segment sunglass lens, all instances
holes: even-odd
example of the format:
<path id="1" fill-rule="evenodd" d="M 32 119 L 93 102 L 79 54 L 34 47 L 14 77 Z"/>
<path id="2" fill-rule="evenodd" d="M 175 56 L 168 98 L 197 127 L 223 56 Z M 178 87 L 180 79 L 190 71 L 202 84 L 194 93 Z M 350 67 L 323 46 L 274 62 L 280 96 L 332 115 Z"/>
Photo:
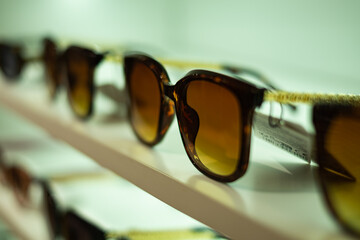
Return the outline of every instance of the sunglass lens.
<path id="1" fill-rule="evenodd" d="M 23 62 L 23 61 L 20 55 L 20 49 L 13 47 L 12 47 L 5 45 L 0 45 L 0 66 L 4 74 L 7 78 L 12 79 L 17 78 L 20 74 L 22 68 Z"/>
<path id="2" fill-rule="evenodd" d="M 158 132 L 160 115 L 161 101 L 161 97 L 159 83 L 153 71 L 145 64 L 138 61 L 132 61 L 132 63 L 128 63 L 129 70 L 127 73 L 127 79 L 129 92 L 131 101 L 130 108 L 131 123 L 136 133 L 142 141 L 150 144 L 156 140 Z"/>
<path id="3" fill-rule="evenodd" d="M 320 176 L 326 191 L 328 200 L 335 212 L 343 223 L 360 234 L 360 150 L 359 146 L 360 126 L 360 122 L 358 116 L 353 116 L 348 114 L 336 116 L 331 122 L 325 135 L 324 142 L 324 148 L 328 155 L 328 157 L 323 161 L 327 161 L 331 169 L 322 169 Z"/>
<path id="4" fill-rule="evenodd" d="M 94 65 L 92 65 L 90 60 L 87 54 L 84 54 L 82 50 L 76 48 L 72 48 L 67 51 L 66 59 L 67 63 L 68 91 L 71 106 L 74 112 L 78 117 L 82 118 L 86 118 L 91 114 L 92 108 L 93 77 L 94 71 Z"/>
<path id="5" fill-rule="evenodd" d="M 188 149 L 194 148 L 198 157 L 194 159 L 203 171 L 223 177 L 231 175 L 236 171 L 241 152 L 242 132 L 241 105 L 232 91 L 218 84 L 203 80 L 194 80 L 189 83 L 186 89 L 186 96 L 181 103 L 181 110 L 178 114 L 183 137 Z M 188 146 L 194 144 L 194 147 Z"/>

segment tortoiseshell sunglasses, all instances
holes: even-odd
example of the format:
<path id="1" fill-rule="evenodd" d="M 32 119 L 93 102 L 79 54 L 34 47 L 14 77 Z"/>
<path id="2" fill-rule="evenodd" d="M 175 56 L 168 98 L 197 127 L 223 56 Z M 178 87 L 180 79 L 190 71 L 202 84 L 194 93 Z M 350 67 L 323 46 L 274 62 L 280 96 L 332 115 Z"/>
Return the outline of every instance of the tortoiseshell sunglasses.
<path id="1" fill-rule="evenodd" d="M 356 180 L 360 175 L 360 149 L 356 146 L 360 132 L 360 95 L 342 94 L 316 94 L 292 93 L 281 91 L 275 91 L 257 87 L 243 80 L 204 70 L 193 70 L 172 86 L 167 73 L 161 64 L 147 55 L 139 54 L 126 54 L 124 61 L 124 70 L 129 101 L 129 115 L 132 127 L 136 135 L 143 143 L 152 146 L 160 142 L 163 138 L 176 114 L 183 143 L 188 156 L 195 167 L 201 172 L 212 179 L 223 182 L 231 182 L 241 177 L 247 170 L 249 158 L 252 124 L 263 138 L 307 161 L 315 157 L 315 161 L 319 163 L 319 174 L 324 192 L 330 207 L 340 221 L 348 229 L 359 234 L 360 230 L 360 186 Z M 314 124 L 316 128 L 316 149 L 312 145 L 312 135 L 303 131 L 296 131 L 298 125 L 286 122 L 277 127 L 273 126 L 268 116 L 254 111 L 265 101 L 274 101 L 283 104 L 300 103 L 317 104 L 314 108 Z M 310 145 L 310 149 L 306 149 L 306 145 Z M 312 154 L 316 150 L 317 156 Z"/>
<path id="2" fill-rule="evenodd" d="M 109 85 L 105 86 L 95 86 L 94 79 L 94 75 L 95 69 L 101 61 L 105 61 L 118 63 L 122 63 L 123 59 L 122 51 L 127 48 L 120 45 L 121 51 L 115 52 L 112 50 L 97 52 L 85 47 L 76 45 L 71 45 L 61 52 L 54 40 L 48 38 L 44 40 L 43 60 L 45 65 L 46 77 L 50 92 L 51 99 L 55 97 L 61 86 L 65 85 L 67 89 L 68 97 L 71 108 L 76 116 L 83 120 L 87 119 L 92 115 L 95 90 L 99 88 L 107 95 L 115 95 L 121 91 Z M 255 70 L 249 68 L 223 64 L 195 62 L 182 61 L 171 59 L 163 59 L 162 61 L 171 66 L 179 68 L 194 67 L 205 67 L 225 70 L 230 73 L 237 74 L 245 74 L 254 77 L 265 84 L 270 88 L 275 88 L 265 76 Z M 115 100 L 119 96 L 110 97 Z"/>

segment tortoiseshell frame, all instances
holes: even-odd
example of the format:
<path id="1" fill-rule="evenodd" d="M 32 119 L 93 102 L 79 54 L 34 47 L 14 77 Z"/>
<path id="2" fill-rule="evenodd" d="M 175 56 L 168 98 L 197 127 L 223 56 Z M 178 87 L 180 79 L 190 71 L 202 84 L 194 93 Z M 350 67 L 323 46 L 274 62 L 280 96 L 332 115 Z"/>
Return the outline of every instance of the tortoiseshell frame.
<path id="1" fill-rule="evenodd" d="M 313 109 L 313 122 L 315 127 L 316 133 L 316 160 L 319 166 L 318 171 L 318 175 L 320 186 L 322 192 L 326 203 L 329 208 L 331 213 L 344 229 L 353 234 L 360 236 L 360 229 L 354 229 L 348 226 L 345 220 L 338 214 L 333 206 L 328 194 L 328 191 L 324 179 L 330 175 L 334 175 L 332 173 L 326 170 L 326 168 L 335 169 L 342 173 L 347 174 L 347 172 L 337 161 L 325 148 L 327 132 L 333 120 L 342 115 L 345 115 L 357 117 L 360 119 L 360 110 L 359 106 L 346 105 L 340 104 L 316 104 Z"/>
<path id="2" fill-rule="evenodd" d="M 63 57 L 65 66 L 66 77 L 65 78 L 65 85 L 67 89 L 69 103 L 74 113 L 79 119 L 84 120 L 88 119 L 92 115 L 93 111 L 93 106 L 95 89 L 94 78 L 94 72 L 95 68 L 101 61 L 104 57 L 104 54 L 98 54 L 88 49 L 76 46 L 70 46 L 64 53 Z M 76 79 L 71 74 L 68 70 L 70 66 L 70 58 L 82 58 L 86 59 L 89 67 L 88 71 L 90 72 L 88 81 L 87 86 L 91 96 L 90 101 L 89 108 L 85 115 L 79 115 L 73 108 L 71 96 L 71 91 L 75 84 Z"/>
<path id="3" fill-rule="evenodd" d="M 124 61 L 124 68 L 128 97 L 131 98 L 130 80 L 134 63 L 145 64 L 154 74 L 158 81 L 160 91 L 161 105 L 157 134 L 155 140 L 151 142 L 146 142 L 135 132 L 138 138 L 144 143 L 150 146 L 157 144 L 162 140 L 174 117 L 174 104 L 178 120 L 179 128 L 183 143 L 188 156 L 195 167 L 205 175 L 215 180 L 223 182 L 231 182 L 237 179 L 243 175 L 247 169 L 249 158 L 251 134 L 252 121 L 255 108 L 261 105 L 263 100 L 264 90 L 256 87 L 248 83 L 244 80 L 240 81 L 234 78 L 213 72 L 202 70 L 194 70 L 178 81 L 175 85 L 171 85 L 168 75 L 162 65 L 150 57 L 142 54 L 126 54 Z M 234 94 L 238 101 L 240 108 L 240 117 L 243 123 L 241 127 L 240 134 L 242 139 L 240 148 L 241 152 L 236 170 L 231 175 L 223 176 L 215 174 L 208 170 L 200 161 L 195 148 L 195 140 L 198 130 L 199 120 L 195 111 L 187 104 L 186 95 L 186 90 L 189 83 L 200 80 L 213 83 L 225 88 Z M 129 101 L 130 123 L 131 121 L 131 101 Z"/>

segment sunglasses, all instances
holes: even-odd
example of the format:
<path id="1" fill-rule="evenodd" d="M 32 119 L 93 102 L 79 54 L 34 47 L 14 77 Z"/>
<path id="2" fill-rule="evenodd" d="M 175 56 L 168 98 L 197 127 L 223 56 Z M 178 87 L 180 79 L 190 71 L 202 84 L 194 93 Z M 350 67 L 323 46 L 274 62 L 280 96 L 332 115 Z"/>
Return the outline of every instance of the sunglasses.
<path id="1" fill-rule="evenodd" d="M 311 135 L 301 130 L 284 120 L 270 117 L 255 111 L 264 101 L 277 102 L 281 104 L 306 103 L 315 104 L 314 111 L 314 123 L 316 130 L 316 149 L 322 187 L 330 207 L 340 221 L 346 226 L 359 234 L 360 228 L 360 209 L 359 205 L 360 195 L 360 185 L 356 183 L 356 178 L 360 176 L 360 162 L 355 158 L 360 156 L 355 145 L 356 141 L 357 131 L 360 127 L 358 119 L 360 115 L 360 99 L 360 95 L 332 94 L 313 94 L 291 93 L 280 91 L 274 91 L 257 87 L 243 80 L 204 70 L 193 70 L 175 84 L 171 85 L 167 72 L 161 64 L 147 55 L 139 54 L 126 54 L 124 61 L 124 70 L 129 101 L 128 111 L 131 124 L 136 136 L 145 144 L 151 146 L 155 145 L 162 140 L 176 114 L 182 141 L 188 156 L 194 166 L 205 175 L 217 181 L 224 182 L 232 182 L 244 175 L 248 167 L 249 159 L 252 125 L 258 131 L 263 138 L 307 161 L 311 161 L 312 153 Z M 336 155 L 328 150 L 329 146 L 339 151 Z M 339 122 L 336 130 L 330 127 L 335 121 Z M 333 139 L 334 143 L 327 143 L 328 139 Z M 311 145 L 309 149 L 304 145 Z M 347 117 L 342 116 L 347 112 Z M 340 141 L 341 145 L 336 144 Z"/>
<path id="2" fill-rule="evenodd" d="M 102 86 L 95 86 L 94 76 L 95 68 L 103 61 L 119 63 L 123 63 L 123 54 L 115 53 L 111 51 L 107 51 L 102 53 L 97 53 L 87 48 L 76 46 L 70 46 L 63 52 L 59 51 L 54 41 L 50 39 L 45 39 L 44 44 L 44 53 L 43 57 L 44 61 L 46 76 L 50 91 L 50 95 L 54 98 L 62 85 L 66 85 L 68 98 L 71 108 L 76 116 L 84 120 L 89 118 L 93 112 L 95 90 L 98 89 L 106 95 L 117 102 L 121 102 L 118 97 L 122 94 L 120 90 L 110 85 L 106 85 L 106 89 Z M 248 75 L 257 79 L 265 84 L 272 89 L 276 87 L 262 74 L 257 71 L 250 68 L 234 66 L 225 64 L 206 63 L 196 62 L 181 61 L 169 59 L 162 59 L 162 62 L 170 66 L 181 68 L 197 67 L 223 70 L 233 74 L 242 75 Z"/>
<path id="3" fill-rule="evenodd" d="M 6 42 L 0 42 L 0 67 L 3 73 L 6 78 L 5 79 L 10 82 L 13 82 L 19 79 L 19 77 L 24 68 L 24 66 L 28 63 L 41 60 L 41 58 L 37 57 L 25 57 L 24 54 L 24 50 L 22 46 L 18 44 L 13 44 Z"/>
<path id="4" fill-rule="evenodd" d="M 75 46 L 70 46 L 63 51 L 60 51 L 54 40 L 47 38 L 44 42 L 43 58 L 45 69 L 45 75 L 47 84 L 49 88 L 49 92 L 51 99 L 55 98 L 60 88 L 64 86 L 67 90 L 67 94 L 70 106 L 76 116 L 82 119 L 88 118 L 93 113 L 93 102 L 95 90 L 94 77 L 94 73 L 95 69 L 98 65 L 108 54 L 107 52 L 101 53 L 96 53 L 86 48 Z"/>
<path id="5" fill-rule="evenodd" d="M 335 105 L 323 104 L 316 104 L 313 109 L 313 121 L 316 132 L 316 140 L 317 162 L 319 166 L 318 177 L 321 184 L 321 189 L 326 202 L 329 207 L 332 214 L 344 228 L 360 237 L 360 185 L 358 179 L 360 179 L 360 151 L 358 147 L 358 138 L 360 135 L 360 107 L 347 104 L 339 104 Z"/>
<path id="6" fill-rule="evenodd" d="M 47 177 L 46 178 L 33 176 L 31 173 L 21 166 L 17 164 L 5 163 L 5 157 L 4 155 L 0 156 L 0 170 L 1 182 L 12 189 L 16 197 L 20 204 L 24 206 L 30 207 L 34 204 L 33 199 L 32 190 L 31 192 L 33 186 L 39 185 L 41 186 L 46 179 L 55 182 L 60 182 L 76 180 L 85 179 L 92 179 L 103 178 L 109 175 L 101 171 L 87 172 L 81 172 L 69 174 L 59 174 L 55 176 Z M 7 154 L 6 158 L 10 158 Z"/>
<path id="7" fill-rule="evenodd" d="M 10 164 L 6 162 L 5 152 L 0 148 L 0 170 L 1 182 L 5 185 L 11 188 L 14 192 L 16 197 L 21 204 L 29 206 L 30 204 L 30 189 L 31 183 L 36 181 L 28 172 L 21 167 L 16 165 Z"/>
<path id="8" fill-rule="evenodd" d="M 79 239 L 84 240 L 94 240 L 117 239 L 127 239 L 131 240 L 150 239 L 155 239 L 159 240 L 164 239 L 190 239 L 188 240 L 197 239 L 227 239 L 209 228 L 181 229 L 177 230 L 155 231 L 140 231 L 136 230 L 123 232 L 105 231 L 78 214 L 73 210 L 66 210 L 64 211 L 60 209 L 52 191 L 48 183 L 44 181 L 42 185 L 44 192 L 45 208 L 54 237 L 63 237 L 64 239 L 75 240 Z"/>

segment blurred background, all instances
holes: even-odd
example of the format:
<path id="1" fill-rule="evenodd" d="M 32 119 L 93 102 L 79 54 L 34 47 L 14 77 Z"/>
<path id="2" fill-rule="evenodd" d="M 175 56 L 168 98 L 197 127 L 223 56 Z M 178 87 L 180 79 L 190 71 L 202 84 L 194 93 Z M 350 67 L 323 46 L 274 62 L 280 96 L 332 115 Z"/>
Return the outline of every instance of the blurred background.
<path id="1" fill-rule="evenodd" d="M 42 36 L 50 34 L 54 36 L 106 43 L 134 43 L 150 46 L 149 54 L 160 52 L 172 57 L 204 59 L 213 62 L 236 63 L 258 68 L 277 82 L 281 83 L 285 89 L 308 91 L 315 90 L 322 90 L 325 82 L 327 91 L 342 91 L 358 93 L 359 87 L 353 87 L 358 84 L 360 69 L 358 65 L 360 61 L 360 1 L 356 0 L 250 0 L 231 0 L 227 1 L 205 0 L 187 0 L 179 1 L 157 0 L 150 1 L 142 0 L 57 0 L 0 0 L 0 37 L 9 36 Z"/>

